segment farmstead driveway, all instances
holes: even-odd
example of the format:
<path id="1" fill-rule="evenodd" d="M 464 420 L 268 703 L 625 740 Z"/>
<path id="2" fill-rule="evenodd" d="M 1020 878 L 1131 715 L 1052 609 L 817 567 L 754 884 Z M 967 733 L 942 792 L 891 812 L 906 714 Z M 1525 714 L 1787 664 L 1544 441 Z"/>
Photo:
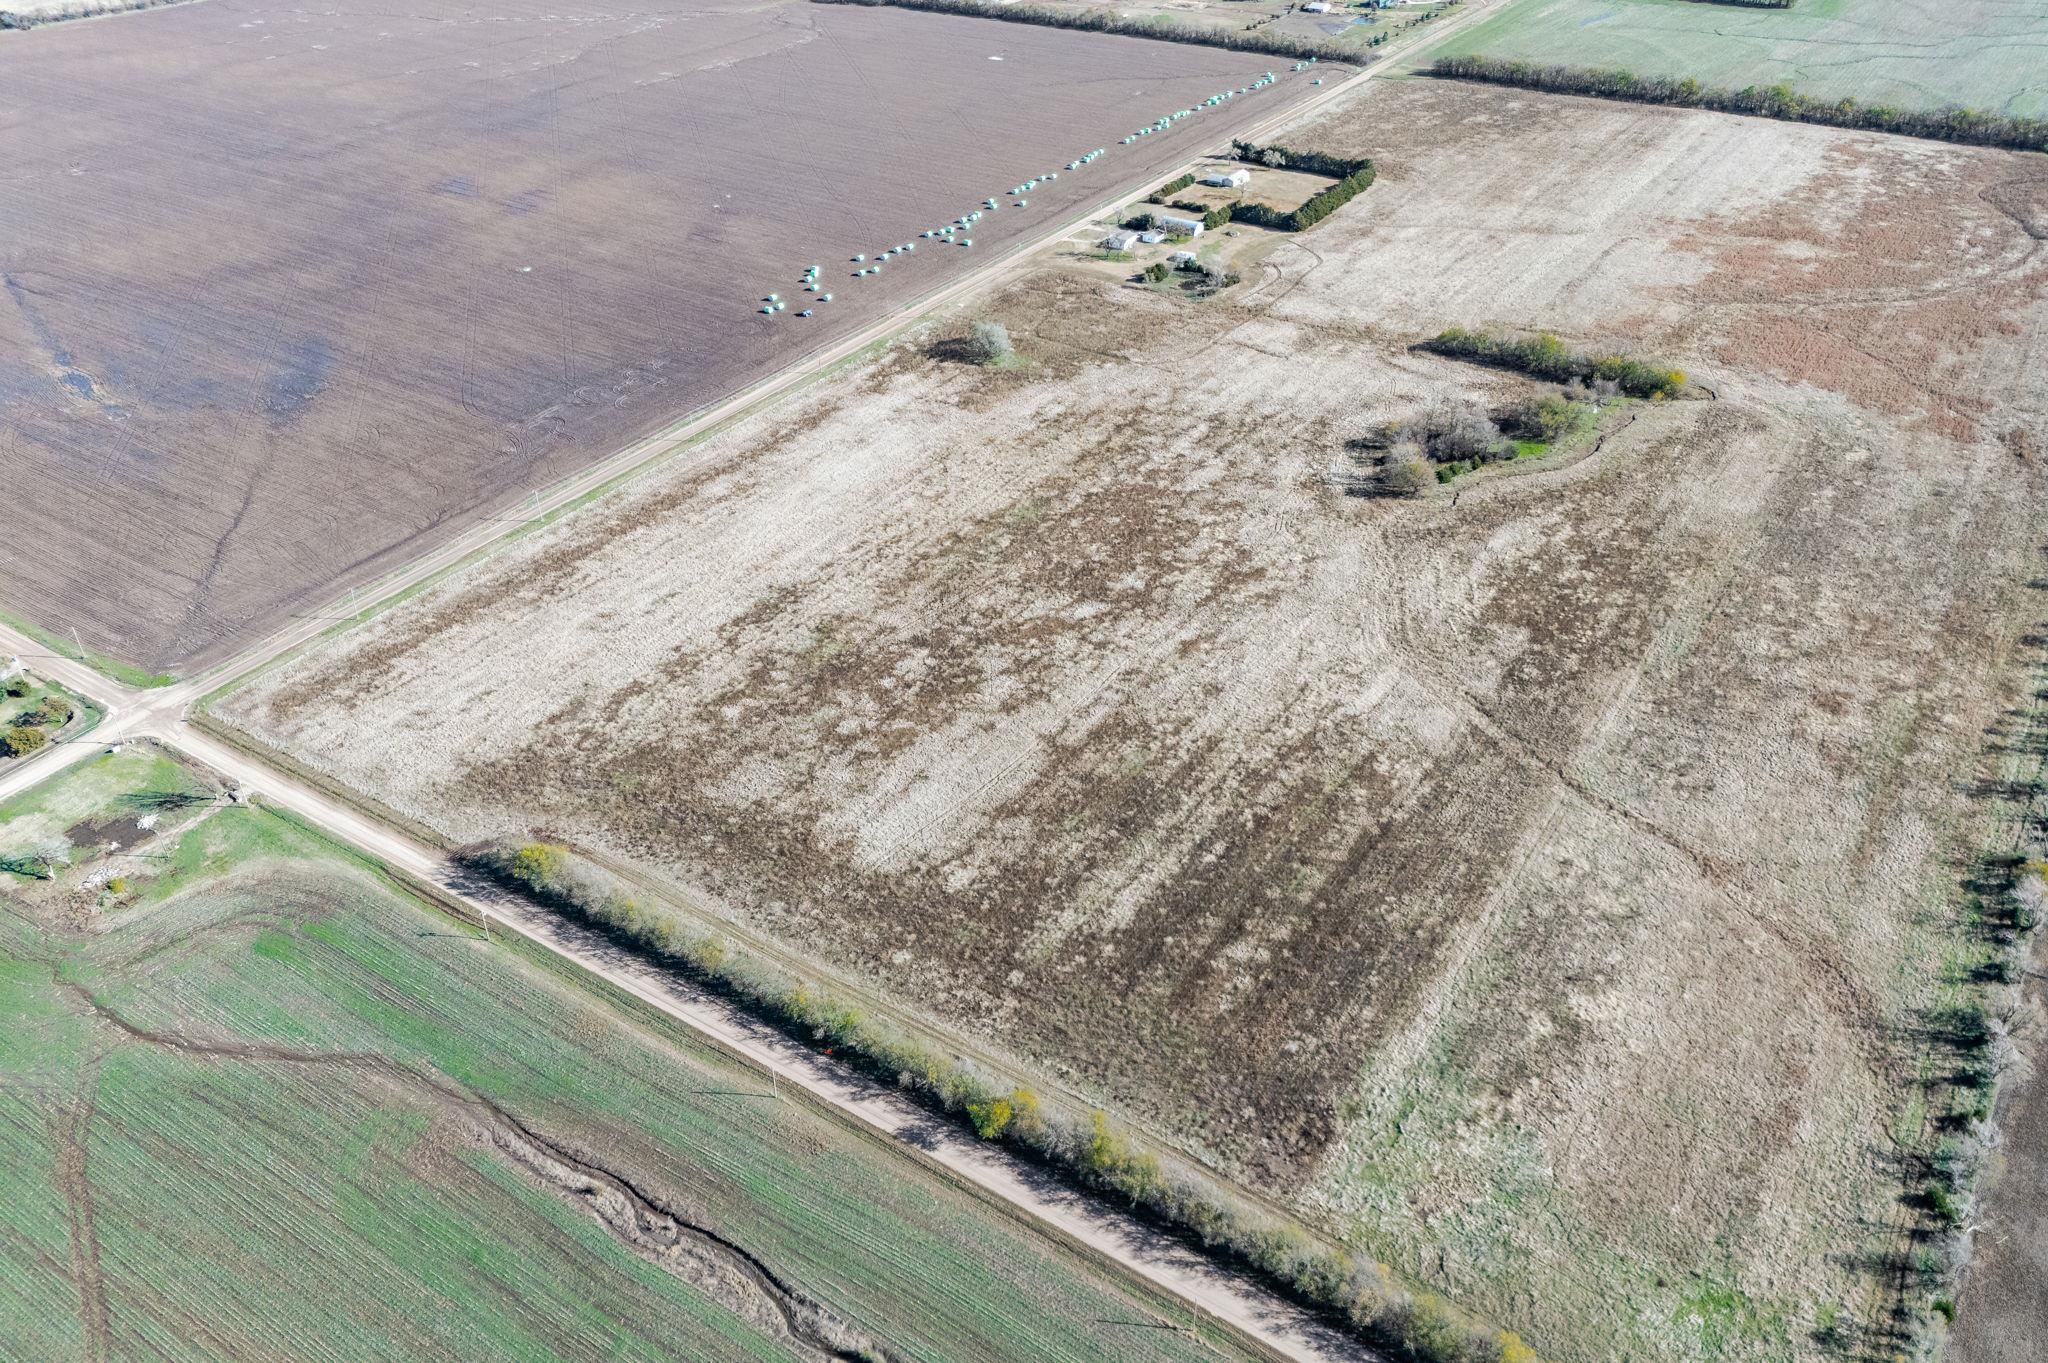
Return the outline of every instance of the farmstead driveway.
<path id="1" fill-rule="evenodd" d="M 1372 1360 L 1378 1356 L 1183 1246 L 1086 1197 L 1052 1183 L 1003 1151 L 966 1137 L 903 1097 L 805 1049 L 737 1009 L 607 945 L 601 938 L 508 897 L 480 894 L 446 855 L 213 738 L 188 723 L 188 710 L 200 691 L 196 682 L 152 691 L 123 687 L 71 659 L 50 654 L 33 640 L 0 626 L 0 654 L 18 653 L 33 671 L 61 682 L 104 707 L 106 718 L 91 735 L 60 745 L 0 778 L 0 801 L 119 742 L 147 738 L 169 744 L 250 795 L 260 796 L 465 907 L 501 930 L 506 926 L 702 1034 L 845 1119 L 891 1140 L 908 1156 L 929 1163 L 1211 1315 L 1277 1358 L 1296 1360 Z"/>

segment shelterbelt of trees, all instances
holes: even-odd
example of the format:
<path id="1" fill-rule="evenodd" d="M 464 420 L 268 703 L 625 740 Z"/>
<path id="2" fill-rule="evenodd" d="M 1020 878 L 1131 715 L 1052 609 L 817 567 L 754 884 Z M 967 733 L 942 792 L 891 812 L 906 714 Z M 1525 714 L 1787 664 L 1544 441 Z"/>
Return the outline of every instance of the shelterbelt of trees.
<path id="1" fill-rule="evenodd" d="M 1354 48 L 1344 44 L 1241 29 L 1229 30 L 1189 26 L 1158 18 L 1132 18 L 1105 10 L 1071 11 L 1026 4 L 1002 4 L 987 0 L 818 0 L 822 3 L 882 5 L 939 13 L 996 19 L 1011 22 L 1148 38 L 1304 59 L 1334 60 L 1359 65 L 1371 59 Z"/>
<path id="2" fill-rule="evenodd" d="M 2048 151 L 2048 120 L 1949 106 L 1932 109 L 1915 109 L 1879 104 L 1863 104 L 1850 97 L 1831 99 L 1804 94 L 1785 83 L 1732 90 L 1707 86 L 1689 77 L 1640 76 L 1627 70 L 1541 64 L 1476 55 L 1438 57 L 1429 71 L 1434 76 L 1499 84 L 1557 93 L 1586 95 L 1876 131 L 1959 143 L 2021 150 Z"/>

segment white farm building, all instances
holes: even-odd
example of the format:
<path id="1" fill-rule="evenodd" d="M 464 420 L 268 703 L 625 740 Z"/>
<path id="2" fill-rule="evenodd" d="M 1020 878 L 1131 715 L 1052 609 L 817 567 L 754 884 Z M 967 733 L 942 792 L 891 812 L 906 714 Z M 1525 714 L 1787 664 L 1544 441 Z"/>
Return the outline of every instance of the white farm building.
<path id="1" fill-rule="evenodd" d="M 1154 226 L 1167 233 L 1194 236 L 1201 234 L 1205 227 L 1201 219 L 1154 212 L 1152 216 Z"/>
<path id="2" fill-rule="evenodd" d="M 1251 177 L 1250 170 L 1239 167 L 1213 171 L 1203 176 L 1200 182 L 1204 185 L 1228 188 L 1238 188 L 1247 184 Z"/>
<path id="3" fill-rule="evenodd" d="M 1139 233 L 1131 230 L 1118 230 L 1103 238 L 1100 244 L 1104 249 L 1112 251 L 1129 251 L 1139 242 Z"/>

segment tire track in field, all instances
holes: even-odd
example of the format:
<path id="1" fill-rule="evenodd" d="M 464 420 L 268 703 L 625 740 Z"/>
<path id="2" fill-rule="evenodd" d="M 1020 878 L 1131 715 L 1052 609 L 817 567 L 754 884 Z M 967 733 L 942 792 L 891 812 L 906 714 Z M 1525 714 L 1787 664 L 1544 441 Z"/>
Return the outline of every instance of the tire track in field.
<path id="1" fill-rule="evenodd" d="M 437 1106 L 468 1118 L 488 1145 L 554 1194 L 582 1206 L 631 1250 L 713 1298 L 748 1323 L 777 1335 L 801 1357 L 823 1363 L 900 1363 L 902 1357 L 790 1281 L 747 1248 L 673 1210 L 631 1180 L 550 1140 L 490 1099 L 467 1088 L 373 1052 L 319 1051 L 251 1041 L 209 1041 L 142 1027 L 105 1004 L 80 983 L 52 980 L 125 1038 L 188 1057 L 323 1066 L 343 1069 L 426 1093 Z M 87 1097 L 59 1116 L 59 1178 L 71 1202 L 74 1277 L 78 1280 L 90 1363 L 104 1363 L 108 1355 L 108 1321 L 84 1168 L 84 1125 L 92 1109 Z"/>
<path id="2" fill-rule="evenodd" d="M 92 1058 L 83 1071 L 76 1096 L 53 1115 L 55 1148 L 55 1180 L 66 1201 L 66 1219 L 69 1231 L 71 1276 L 79 1296 L 79 1316 L 83 1334 L 85 1363 L 106 1363 L 111 1351 L 109 1314 L 97 1236 L 93 1197 L 87 1169 L 87 1141 L 97 1083 L 98 1057 Z"/>
<path id="3" fill-rule="evenodd" d="M 1851 972 L 1821 934 L 1783 920 L 1769 910 L 1755 875 L 1738 861 L 1700 843 L 1625 802 L 1598 790 L 1570 768 L 1579 752 L 1559 753 L 1521 736 L 1484 701 L 1429 658 L 1396 645 L 1396 665 L 1439 704 L 1461 715 L 1528 773 L 1681 858 L 1734 916 L 1769 937 L 1815 987 L 1820 1003 L 1841 1028 L 1873 1076 L 1892 1073 L 1900 1059 L 1878 1025 L 1884 1011 L 1878 998 Z M 1601 434 L 1591 448 L 1564 467 L 1583 463 L 1637 422 L 1643 409 L 1637 408 L 1623 424 Z M 1733 588 L 1724 585 L 1709 607 L 1710 618 Z"/>

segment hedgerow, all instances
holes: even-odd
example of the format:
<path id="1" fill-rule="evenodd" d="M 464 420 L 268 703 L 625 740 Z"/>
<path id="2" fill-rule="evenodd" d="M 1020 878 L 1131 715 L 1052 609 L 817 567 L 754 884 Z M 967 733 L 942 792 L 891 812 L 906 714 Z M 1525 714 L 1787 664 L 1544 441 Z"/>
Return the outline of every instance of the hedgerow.
<path id="1" fill-rule="evenodd" d="M 1022 4 L 1005 5 L 988 0 L 818 0 L 823 3 L 887 6 L 1019 23 L 1164 40 L 1301 59 L 1312 58 L 1360 65 L 1372 59 L 1343 44 L 1252 31 L 1193 28 L 1161 19 L 1133 19 L 1104 10 L 1067 11 Z"/>
<path id="2" fill-rule="evenodd" d="M 1546 65 L 1472 55 L 1437 58 L 1430 75 L 1547 91 L 1668 105 L 1890 133 L 1968 144 L 2037 151 L 2048 150 L 2048 120 L 1980 111 L 1950 105 L 1930 110 L 1861 104 L 1849 97 L 1832 100 L 1803 94 L 1784 83 L 1731 90 L 1706 86 L 1691 78 L 1640 76 L 1625 70 Z"/>
<path id="3" fill-rule="evenodd" d="M 1284 168 L 1337 177 L 1339 182 L 1317 193 L 1293 210 L 1282 211 L 1260 203 L 1238 201 L 1230 205 L 1229 220 L 1282 231 L 1300 231 L 1315 224 L 1373 184 L 1376 172 L 1370 159 L 1347 159 L 1320 152 L 1295 150 L 1276 146 L 1261 147 L 1248 142 L 1233 141 L 1233 153 L 1238 159 L 1273 168 Z"/>
<path id="4" fill-rule="evenodd" d="M 1419 350 L 1511 369 L 1555 383 L 1604 380 L 1617 384 L 1623 393 L 1639 398 L 1676 397 L 1686 386 L 1684 371 L 1655 365 L 1617 354 L 1593 355 L 1572 351 L 1550 332 L 1521 338 L 1453 327 L 1418 345 Z"/>
<path id="5" fill-rule="evenodd" d="M 1159 204 L 1167 202 L 1168 197 L 1193 184 L 1196 177 L 1191 173 L 1185 173 L 1168 182 L 1148 196 L 1148 202 Z"/>
<path id="6" fill-rule="evenodd" d="M 782 968 L 737 951 L 723 937 L 694 930 L 678 913 L 629 893 L 617 879 L 557 843 L 476 843 L 456 853 L 459 863 L 558 912 L 586 923 L 774 1023 L 785 1032 L 906 1091 L 928 1106 L 963 1122 L 982 1139 L 1000 1143 L 1250 1272 L 1405 1363 L 1531 1363 L 1534 1354 L 1513 1334 L 1460 1323 L 1439 1300 L 1404 1289 L 1380 1266 L 1326 1245 L 1299 1226 L 1249 1208 L 1206 1177 L 1145 1148 L 1098 1109 L 1083 1115 L 1062 1110 L 1028 1087 L 1005 1084 L 965 1059 L 942 1051 Z"/>
<path id="7" fill-rule="evenodd" d="M 1272 168 L 1290 169 L 1340 180 L 1373 167 L 1368 158 L 1342 158 L 1326 152 L 1297 150 L 1273 144 L 1264 146 L 1240 140 L 1232 140 L 1232 155 L 1239 160 Z"/>

